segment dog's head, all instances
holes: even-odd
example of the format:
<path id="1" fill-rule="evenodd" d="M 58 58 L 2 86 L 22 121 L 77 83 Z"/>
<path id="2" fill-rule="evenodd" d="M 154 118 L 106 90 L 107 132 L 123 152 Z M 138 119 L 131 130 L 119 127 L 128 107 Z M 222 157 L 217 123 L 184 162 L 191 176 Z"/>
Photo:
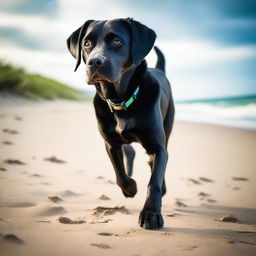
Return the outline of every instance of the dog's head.
<path id="1" fill-rule="evenodd" d="M 142 24 L 129 18 L 127 19 L 118 19 L 107 21 L 101 21 L 87 20 L 84 24 L 71 34 L 71 35 L 67 40 L 67 44 L 70 52 L 77 61 L 75 69 L 76 70 L 80 64 L 82 58 L 86 65 L 86 70 L 88 79 L 87 83 L 90 84 L 105 83 L 117 83 L 125 72 L 134 65 L 138 65 L 150 51 L 156 39 L 156 35 L 154 31 Z"/>

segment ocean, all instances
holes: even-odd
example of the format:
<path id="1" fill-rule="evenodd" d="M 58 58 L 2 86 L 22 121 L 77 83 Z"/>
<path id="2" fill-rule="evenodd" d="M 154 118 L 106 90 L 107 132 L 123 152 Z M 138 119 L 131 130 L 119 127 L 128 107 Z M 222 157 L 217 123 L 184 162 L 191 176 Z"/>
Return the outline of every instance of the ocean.
<path id="1" fill-rule="evenodd" d="M 224 98 L 206 99 L 200 100 L 193 100 L 175 101 L 176 115 L 177 120 L 189 121 L 221 125 L 240 128 L 251 130 L 256 130 L 256 94 L 251 96 L 236 97 Z"/>

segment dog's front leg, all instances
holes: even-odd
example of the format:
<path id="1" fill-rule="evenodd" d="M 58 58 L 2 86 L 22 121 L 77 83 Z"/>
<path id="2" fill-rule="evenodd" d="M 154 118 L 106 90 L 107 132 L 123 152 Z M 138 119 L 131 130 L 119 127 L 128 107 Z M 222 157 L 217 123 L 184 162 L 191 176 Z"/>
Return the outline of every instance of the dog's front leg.
<path id="1" fill-rule="evenodd" d="M 140 214 L 139 221 L 139 225 L 148 229 L 158 229 L 163 227 L 164 222 L 161 213 L 162 189 L 163 180 L 168 156 L 167 150 L 161 146 L 156 152 L 156 153 L 151 155 L 152 163 L 153 165 L 151 177 L 148 186 L 148 191 L 146 201 L 144 205 L 143 209 Z"/>
<path id="2" fill-rule="evenodd" d="M 135 181 L 126 174 L 124 165 L 123 156 L 123 152 L 121 146 L 113 146 L 106 142 L 105 145 L 106 149 L 114 168 L 116 176 L 116 181 L 118 185 L 122 190 L 123 194 L 127 197 L 134 197 L 137 192 L 137 186 Z"/>

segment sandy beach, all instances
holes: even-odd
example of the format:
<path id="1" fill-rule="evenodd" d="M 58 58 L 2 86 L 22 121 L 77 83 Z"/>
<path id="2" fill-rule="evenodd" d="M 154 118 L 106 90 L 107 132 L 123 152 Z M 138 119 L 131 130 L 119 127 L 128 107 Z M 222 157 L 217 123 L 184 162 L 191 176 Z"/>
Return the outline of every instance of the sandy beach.
<path id="1" fill-rule="evenodd" d="M 104 148 L 103 141 L 98 131 L 92 103 L 57 101 L 50 102 L 44 101 L 4 100 L 0 98 L 0 254 L 7 256 L 35 255 L 37 256 L 56 255 L 94 256 L 98 255 L 147 256 L 187 255 L 208 256 L 213 255 L 252 256 L 256 255 L 256 132 L 234 128 L 195 123 L 176 121 L 169 145 L 169 160 L 166 172 L 167 193 L 164 197 L 162 212 L 165 222 L 164 228 L 156 231 L 143 230 L 138 225 L 138 216 L 143 206 L 150 173 L 147 156 L 139 144 L 135 144 L 136 154 L 134 169 L 134 176 L 138 186 L 138 193 L 134 199 L 125 198 L 115 182 L 114 172 Z"/>

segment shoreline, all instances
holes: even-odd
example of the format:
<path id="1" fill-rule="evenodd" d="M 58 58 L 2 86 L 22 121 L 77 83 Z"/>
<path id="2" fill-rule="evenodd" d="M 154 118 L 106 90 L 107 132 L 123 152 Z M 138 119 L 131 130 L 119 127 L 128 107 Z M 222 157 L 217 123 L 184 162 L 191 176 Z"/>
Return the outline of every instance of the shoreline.
<path id="1" fill-rule="evenodd" d="M 40 98 L 32 100 L 13 95 L 8 95 L 8 97 L 1 95 L 0 96 L 0 107 L 3 108 L 14 108 L 17 106 L 22 107 L 23 105 L 26 109 L 29 106 L 34 106 L 40 104 L 53 105 L 63 104 L 74 105 L 82 103 L 80 104 L 87 104 L 93 106 L 93 99 L 86 101 L 71 101 L 63 99 L 46 100 Z M 219 123 L 215 121 L 211 120 L 210 121 L 197 119 L 190 119 L 186 117 L 176 117 L 180 114 L 176 112 L 175 117 L 175 122 L 194 123 L 201 125 L 208 125 L 224 127 L 229 128 L 239 129 L 249 131 L 256 132 L 256 127 L 247 127 L 244 125 L 234 125 L 235 120 L 232 120 L 232 124 L 227 120 L 223 120 Z M 237 119 L 238 123 L 241 121 Z"/>
<path id="2" fill-rule="evenodd" d="M 234 120 L 230 121 L 226 120 L 222 120 L 222 122 L 212 121 L 214 120 L 209 121 L 205 120 L 191 120 L 184 118 L 177 118 L 176 121 L 192 123 L 196 123 L 204 125 L 204 124 L 209 125 L 224 127 L 231 128 L 239 129 L 243 130 L 256 132 L 256 126 L 253 124 L 248 125 L 248 123 L 244 123 L 243 121 L 239 120 Z"/>
<path id="3" fill-rule="evenodd" d="M 196 116 L 193 118 L 189 117 L 187 113 L 185 117 L 183 113 L 177 113 L 177 110 L 175 116 L 175 121 L 181 122 L 192 123 L 211 125 L 223 127 L 239 129 L 256 132 L 256 126 L 254 126 L 254 123 L 248 123 L 248 120 L 237 120 L 233 119 L 229 120 L 221 117 L 216 121 L 216 117 L 210 120 L 209 117 L 205 118 L 205 112 L 201 117 L 197 112 L 192 114 Z M 93 105 L 93 99 L 86 101 L 71 101 L 63 99 L 46 100 L 40 98 L 32 100 L 33 99 L 28 99 L 13 95 L 8 94 L 4 96 L 0 95 L 0 108 L 6 107 L 25 106 L 43 104 L 57 105 L 63 103 L 75 103 L 73 104 L 79 103 Z"/>

